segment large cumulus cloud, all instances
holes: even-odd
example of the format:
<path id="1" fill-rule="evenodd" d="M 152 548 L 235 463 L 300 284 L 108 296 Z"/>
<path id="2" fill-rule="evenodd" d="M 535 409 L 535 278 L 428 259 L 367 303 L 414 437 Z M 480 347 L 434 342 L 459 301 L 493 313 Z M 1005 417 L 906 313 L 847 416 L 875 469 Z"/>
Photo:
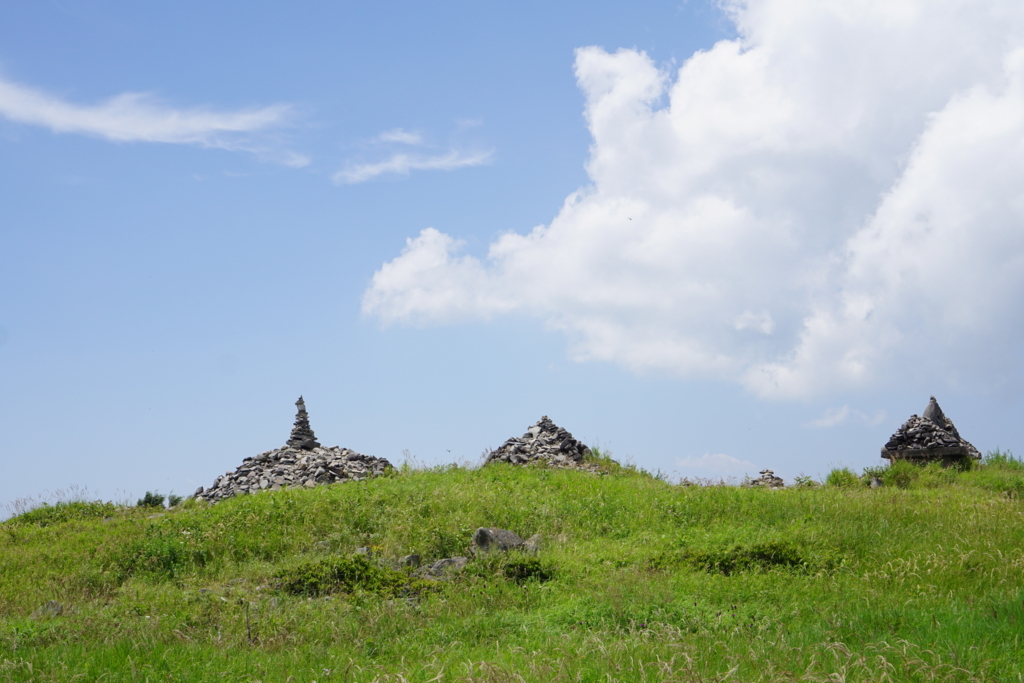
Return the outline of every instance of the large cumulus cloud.
<path id="1" fill-rule="evenodd" d="M 496 238 L 483 260 L 462 253 L 460 240 L 428 228 L 376 273 L 364 296 L 363 311 L 385 323 L 434 324 L 518 312 L 536 315 L 569 335 L 573 357 L 618 362 L 635 369 L 734 379 L 760 395 L 796 397 L 877 384 L 881 379 L 937 374 L 954 383 L 991 382 L 1018 370 L 1024 307 L 1024 5 L 1015 0 L 752 0 L 724 6 L 740 36 L 693 55 L 673 74 L 660 69 L 642 51 L 578 49 L 575 67 L 593 140 L 587 170 L 592 183 L 569 196 L 550 224 Z"/>

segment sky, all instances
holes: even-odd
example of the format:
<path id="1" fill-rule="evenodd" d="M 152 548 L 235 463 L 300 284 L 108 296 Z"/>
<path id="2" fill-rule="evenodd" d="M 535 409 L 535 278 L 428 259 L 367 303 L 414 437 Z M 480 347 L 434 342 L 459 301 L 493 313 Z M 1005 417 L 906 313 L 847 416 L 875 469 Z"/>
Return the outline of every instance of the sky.
<path id="1" fill-rule="evenodd" d="M 131 501 L 150 490 L 188 495 L 254 454 L 284 445 L 301 393 L 320 442 L 412 464 L 473 463 L 544 416 L 620 460 L 674 477 L 741 480 L 768 467 L 785 478 L 880 465 L 879 448 L 933 394 L 964 436 L 982 451 L 1024 449 L 1021 394 L 1024 317 L 1024 6 L 1016 0 L 681 0 L 670 2 L 235 3 L 41 0 L 0 4 L 0 495 L 0 506 L 83 491 L 86 497 Z"/>

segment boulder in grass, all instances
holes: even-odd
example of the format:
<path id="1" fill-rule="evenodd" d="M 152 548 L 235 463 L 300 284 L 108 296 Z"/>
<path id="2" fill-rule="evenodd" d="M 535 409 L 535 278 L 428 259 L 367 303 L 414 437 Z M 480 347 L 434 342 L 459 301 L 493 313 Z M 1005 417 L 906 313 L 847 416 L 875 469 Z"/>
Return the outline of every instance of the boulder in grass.
<path id="1" fill-rule="evenodd" d="M 494 552 L 502 552 L 523 547 L 527 542 L 512 531 L 496 528 L 477 528 L 472 537 L 472 545 L 474 554 L 488 554 Z"/>

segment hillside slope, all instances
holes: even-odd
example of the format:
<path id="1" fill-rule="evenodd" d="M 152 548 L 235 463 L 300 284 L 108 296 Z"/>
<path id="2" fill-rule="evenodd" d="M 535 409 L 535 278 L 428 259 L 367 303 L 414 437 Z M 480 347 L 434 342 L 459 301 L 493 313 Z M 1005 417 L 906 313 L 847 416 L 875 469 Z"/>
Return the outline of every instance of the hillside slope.
<path id="1" fill-rule="evenodd" d="M 679 486 L 628 469 L 610 475 L 498 465 L 476 470 L 441 468 L 322 488 L 262 493 L 207 505 L 192 500 L 166 513 L 85 503 L 39 511 L 0 524 L 0 680 L 23 681 L 394 681 L 1015 680 L 1024 663 L 1019 634 L 1024 626 L 1024 503 L 1013 496 L 954 481 L 931 489 L 807 487 L 781 490 Z M 397 558 L 417 552 L 425 562 L 467 553 L 472 532 L 485 525 L 544 539 L 537 556 L 519 553 L 475 559 L 445 581 L 424 580 L 397 566 Z M 383 566 L 351 558 L 357 547 L 370 547 Z"/>

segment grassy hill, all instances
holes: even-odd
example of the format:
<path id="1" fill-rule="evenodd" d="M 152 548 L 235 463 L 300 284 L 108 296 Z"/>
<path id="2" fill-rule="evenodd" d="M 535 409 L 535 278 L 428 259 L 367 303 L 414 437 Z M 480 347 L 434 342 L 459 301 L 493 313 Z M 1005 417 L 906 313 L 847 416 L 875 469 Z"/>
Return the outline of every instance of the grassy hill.
<path id="1" fill-rule="evenodd" d="M 0 524 L 0 681 L 720 681 L 1016 681 L 1024 667 L 1024 504 L 1017 496 L 1024 486 L 1020 463 L 997 453 L 971 472 L 895 468 L 881 473 L 890 485 L 869 490 L 857 476 L 832 473 L 830 484 L 778 490 L 676 485 L 628 468 L 601 476 L 573 471 L 503 466 L 403 471 L 365 482 L 239 497 L 210 507 L 189 500 L 169 511 L 80 502 L 41 507 Z M 477 558 L 447 581 L 420 580 L 388 562 L 415 552 L 426 562 L 467 553 L 471 533 L 483 525 L 543 536 L 541 552 Z M 381 564 L 351 554 L 361 546 L 370 546 Z"/>

